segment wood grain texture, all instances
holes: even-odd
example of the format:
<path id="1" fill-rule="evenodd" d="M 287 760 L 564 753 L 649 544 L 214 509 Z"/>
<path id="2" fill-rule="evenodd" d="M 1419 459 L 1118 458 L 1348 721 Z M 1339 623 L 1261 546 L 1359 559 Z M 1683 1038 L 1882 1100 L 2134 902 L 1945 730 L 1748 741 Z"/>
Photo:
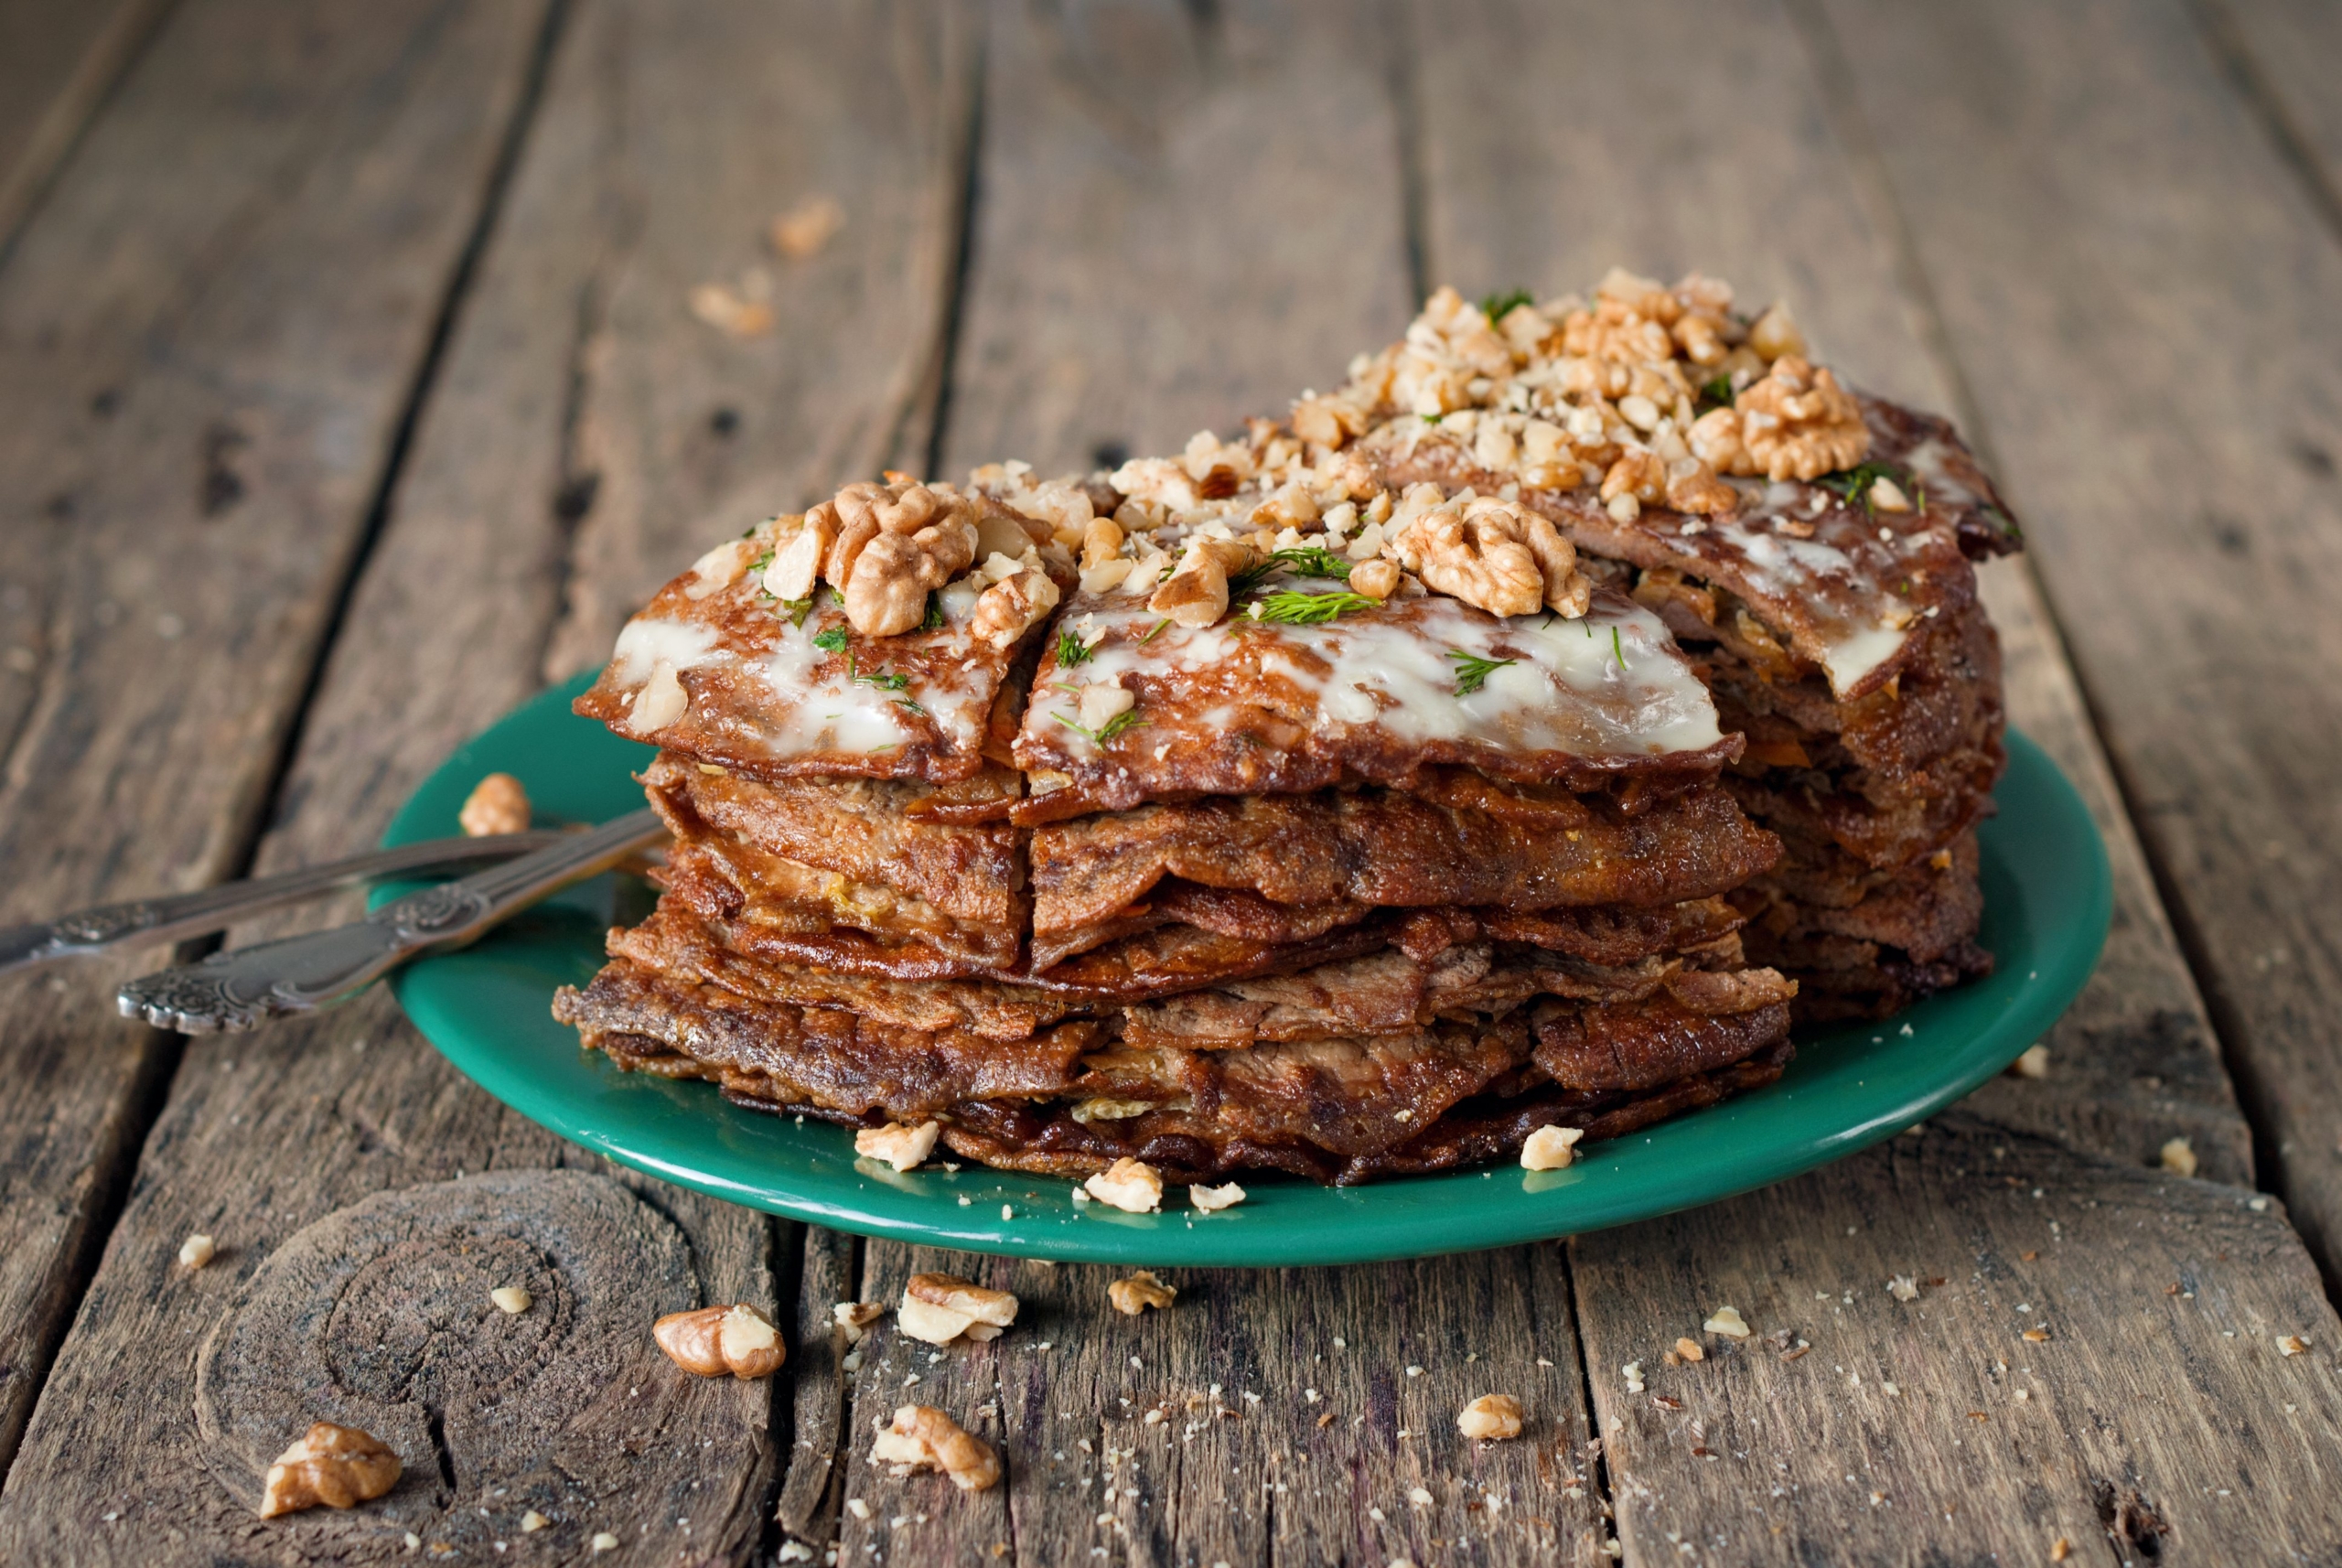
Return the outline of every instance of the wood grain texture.
<path id="1" fill-rule="evenodd" d="M 2291 164 L 2336 237 L 2342 240 L 2342 105 L 2332 90 L 2337 70 L 2342 70 L 2342 12 L 2315 0 L 2193 0 L 2193 15 L 2236 88 L 2259 116 L 2280 158 Z"/>
<path id="2" fill-rule="evenodd" d="M 1571 1249 L 1595 1401 L 1627 1561 L 1727 1563 L 2048 1562 L 2062 1538 L 2078 1562 L 2289 1563 L 2327 1560 L 2342 1550 L 2342 1362 L 2317 1274 L 2273 1201 L 2246 1190 L 2119 1165 L 1957 1113 L 1819 1173 L 1692 1213 L 1579 1240 Z M 1708 1313 L 1731 1304 L 1756 1333 L 1746 1341 L 1701 1333 Z M 1669 1367 L 1661 1356 L 1680 1335 L 1705 1344 L 1704 1361 Z M 1620 1369 L 1639 1362 L 1645 1390 L 1632 1393 Z M 2310 1352 L 2288 1356 L 2280 1341 L 2306 1335 Z"/>
<path id="3" fill-rule="evenodd" d="M 693 161 L 728 145 L 750 161 L 844 146 L 827 133 L 835 97 L 740 94 L 735 118 L 679 146 L 652 133 L 699 115 L 726 84 L 800 83 L 826 69 L 811 44 L 834 51 L 833 75 L 895 59 L 917 16 L 806 7 L 802 27 L 762 6 L 696 7 L 687 27 L 659 7 L 586 4 L 570 16 L 492 242 L 463 307 L 389 517 L 321 681 L 260 860 L 267 867 L 343 852 L 370 838 L 417 779 L 456 744 L 534 690 L 548 646 L 578 614 L 564 589 L 616 598 L 622 589 L 597 571 L 616 557 L 672 564 L 684 499 L 730 485 L 734 460 L 707 415 L 734 405 L 736 435 L 794 422 L 759 464 L 811 447 L 880 455 L 879 436 L 904 418 L 913 374 L 855 382 L 801 363 L 783 387 L 738 383 L 739 346 L 690 316 L 680 291 L 627 306 L 644 288 L 640 231 L 736 225 L 750 244 L 787 190 L 736 207 L 740 172 Z M 113 1487 L 137 1499 L 147 1530 L 77 1547 L 92 1560 L 309 1560 L 383 1555 L 408 1528 L 380 1510 L 307 1520 L 293 1532 L 252 1521 L 239 1488 L 197 1470 L 192 1356 L 130 1386 L 118 1373 L 126 1345 L 197 1343 L 247 1276 L 296 1233 L 345 1207 L 491 1167 L 518 1173 L 560 1167 L 582 1156 L 489 1101 L 424 1045 L 379 993 L 322 1019 L 193 1047 L 146 1150 L 141 1174 L 0 1508 L 0 1555 L 39 1556 L 107 1509 Z M 677 1374 L 639 1337 L 622 1388 L 569 1424 L 501 1433 L 416 1501 L 435 1541 L 474 1560 L 493 1554 L 553 1466 L 562 1478 L 534 1550 L 573 1556 L 601 1529 L 622 1537 L 611 1563 L 744 1558 L 767 1529 L 787 1384 L 700 1383 Z M 687 1237 L 702 1296 L 775 1306 L 776 1229 L 761 1216 L 647 1182 L 628 1182 Z M 774 296 L 780 334 L 880 338 L 907 320 L 941 316 L 915 274 L 859 267 Z M 586 509 L 600 551 L 570 577 L 567 547 L 578 514 L 580 422 L 591 417 L 666 454 L 655 482 L 630 480 L 634 509 Z M 947 146 L 875 135 L 854 142 L 828 177 L 891 192 L 943 188 L 954 176 Z M 700 397 L 680 428 L 619 420 L 628 384 Z M 193 1230 L 218 1235 L 223 1257 L 200 1276 L 174 1276 L 167 1259 Z M 904 242 L 870 213 L 856 211 L 869 246 Z M 99 1441 L 116 1457 L 102 1477 L 74 1461 Z M 662 544 L 628 536 L 650 517 L 674 533 Z M 448 1354 L 473 1371 L 486 1351 L 456 1344 Z M 634 1305 L 644 1335 L 656 1301 Z M 612 1266 L 588 1248 L 581 1270 Z"/>
<path id="4" fill-rule="evenodd" d="M 0 256 L 107 92 L 170 6 L 172 0 L 6 0 L 0 4 Z"/>
<path id="5" fill-rule="evenodd" d="M 1588 1431 L 1564 1262 L 1551 1245 L 1371 1267 L 1278 1271 L 1165 1271 L 1180 1295 L 1170 1308 L 1125 1317 L 1110 1305 L 1108 1285 L 1129 1271 L 1015 1262 L 873 1243 L 863 1295 L 895 1306 L 911 1273 L 952 1272 L 1019 1295 L 1017 1325 L 994 1342 L 938 1349 L 899 1335 L 891 1316 L 871 1331 L 854 1385 L 839 1561 L 988 1563 L 1002 1545 L 1018 1561 L 1196 1563 L 1432 1561 L 1596 1564 L 1606 1535 L 1585 1450 Z M 964 1497 L 932 1474 L 897 1478 L 867 1457 L 873 1433 L 900 1404 L 935 1404 L 1000 1449 L 1006 1476 L 997 1491 Z M 1464 1404 L 1489 1391 L 1514 1394 L 1526 1412 L 1524 1434 L 1513 1442 L 1470 1444 L 1455 1426 Z"/>
<path id="6" fill-rule="evenodd" d="M 1868 200 L 1789 18 L 1771 0 L 1721 5 L 1644 5 L 1576 18 L 1531 5 L 1439 5 L 1416 14 L 1428 259 L 1434 275 L 1476 294 L 1521 284 L 1552 292 L 1585 288 L 1613 263 L 1671 276 L 1697 268 L 1731 279 L 1748 302 L 1787 298 L 1821 353 L 1857 382 L 1931 408 L 1958 410 L 1961 390 L 1928 349 L 1926 308 L 1898 284 L 1891 218 Z M 2208 1025 L 2039 596 L 2021 559 L 1983 572 L 1988 604 L 2004 636 L 2010 718 L 2051 752 L 2088 801 L 2114 865 L 2117 909 L 2106 956 L 2087 991 L 2049 1036 L 2053 1078 L 1996 1084 L 1983 1092 L 1988 1115 L 2059 1134 L 2120 1160 L 2153 1165 L 2169 1137 L 2188 1136 L 2210 1177 L 2251 1180 L 2250 1135 L 2221 1070 Z M 1664 91 L 1691 91 L 1708 110 L 1659 139 L 1609 139 L 1606 129 Z M 1668 41 L 1695 28 L 1728 45 L 1686 56 Z"/>
<path id="7" fill-rule="evenodd" d="M 222 0 L 183 7 L 123 86 L 0 272 L 0 920 L 218 879 L 239 865 L 372 502 L 409 390 L 523 79 L 540 10 L 531 0 L 466 7 L 394 2 L 327 18 L 272 5 Z M 90 1227 L 119 1188 L 169 1056 L 158 1037 L 117 1019 L 108 993 L 119 965 L 0 982 L 0 1057 L 11 1084 L 0 1127 L 0 1459 L 10 1455 L 95 1243 Z"/>
<path id="8" fill-rule="evenodd" d="M 549 105 L 544 132 L 592 159 L 580 182 L 595 267 L 566 298 L 578 335 L 562 490 L 577 528 L 567 607 L 547 658 L 550 677 L 601 662 L 623 618 L 710 544 L 897 462 L 919 463 L 940 372 L 961 228 L 979 39 L 969 6 L 951 1 L 841 7 L 802 0 L 793 5 L 586 5 L 580 74 L 572 96 Z M 824 196 L 841 204 L 845 223 L 817 254 L 795 262 L 776 255 L 766 238 L 772 218 Z M 771 312 L 770 329 L 737 337 L 692 316 L 693 290 L 719 284 Z"/>
<path id="9" fill-rule="evenodd" d="M 1176 451 L 1198 428 L 1230 429 L 1247 413 L 1281 412 L 1306 382 L 1336 383 L 1352 354 L 1395 333 L 1410 311 L 1397 126 L 1384 29 L 1353 6 L 1306 0 L 1246 0 L 1202 7 L 1154 0 L 1057 5 L 1012 2 L 992 7 L 978 205 L 940 467 L 946 478 L 982 463 L 1022 457 L 1047 474 L 1089 470 L 1106 453 Z"/>
<path id="10" fill-rule="evenodd" d="M 2342 492 L 2335 486 L 2335 412 L 2342 407 L 2342 252 L 2176 5 L 2057 9 L 1993 4 L 1915 16 L 1858 3 L 1822 6 L 1927 274 L 2072 650 L 2274 1167 L 2264 1170 L 2331 1275 L 2342 1252 L 2342 1081 L 2333 1071 L 2332 1000 L 2341 993 L 2342 835 L 2333 779 L 2342 764 L 2342 695 L 2332 682 L 2342 638 L 2326 607 L 2342 575 Z M 2009 258 L 2022 255 L 2024 287 L 2013 286 Z"/>

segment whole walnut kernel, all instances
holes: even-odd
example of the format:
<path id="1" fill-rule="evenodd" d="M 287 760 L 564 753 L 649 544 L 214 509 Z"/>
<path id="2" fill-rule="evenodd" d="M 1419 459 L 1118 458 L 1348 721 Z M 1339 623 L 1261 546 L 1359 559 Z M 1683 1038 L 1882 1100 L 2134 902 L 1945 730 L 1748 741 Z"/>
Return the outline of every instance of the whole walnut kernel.
<path id="1" fill-rule="evenodd" d="M 991 1446 L 964 1430 L 945 1412 L 934 1407 L 907 1405 L 897 1409 L 890 1426 L 876 1436 L 870 1455 L 872 1462 L 886 1464 L 897 1477 L 925 1469 L 941 1470 L 962 1490 L 986 1490 L 997 1483 L 1002 1472 L 998 1455 Z"/>
<path id="2" fill-rule="evenodd" d="M 865 482 L 850 485 L 807 514 L 809 527 L 834 532 L 822 564 L 822 577 L 840 589 L 850 626 L 864 636 L 892 636 L 914 629 L 923 622 L 927 594 L 944 585 L 974 561 L 977 537 L 973 506 L 956 492 L 897 478 L 885 484 Z"/>
<path id="3" fill-rule="evenodd" d="M 1856 401 L 1827 368 L 1816 369 L 1797 354 L 1785 354 L 1774 361 L 1770 374 L 1741 392 L 1735 405 L 1747 465 L 1744 472 L 1763 472 L 1769 479 L 1807 481 L 1861 462 L 1869 451 L 1870 435 Z"/>
<path id="4" fill-rule="evenodd" d="M 396 1455 L 381 1442 L 361 1429 L 318 1422 L 282 1454 L 267 1471 L 260 1517 L 272 1518 L 321 1505 L 343 1509 L 384 1495 L 396 1484 L 403 1468 Z"/>
<path id="5" fill-rule="evenodd" d="M 1546 607 L 1570 618 L 1585 614 L 1593 584 L 1577 567 L 1574 549 L 1544 517 L 1501 499 L 1471 496 L 1440 502 L 1416 513 L 1385 541 L 1383 551 L 1430 587 L 1499 616 L 1526 615 Z M 1410 491 L 1408 501 L 1418 504 L 1416 491 Z"/>
<path id="6" fill-rule="evenodd" d="M 713 1378 L 729 1374 L 743 1380 L 768 1377 L 784 1363 L 786 1351 L 776 1328 L 752 1305 L 740 1304 L 728 1306 L 718 1305 L 665 1315 L 653 1323 L 653 1338 L 676 1365 L 698 1376 Z"/>

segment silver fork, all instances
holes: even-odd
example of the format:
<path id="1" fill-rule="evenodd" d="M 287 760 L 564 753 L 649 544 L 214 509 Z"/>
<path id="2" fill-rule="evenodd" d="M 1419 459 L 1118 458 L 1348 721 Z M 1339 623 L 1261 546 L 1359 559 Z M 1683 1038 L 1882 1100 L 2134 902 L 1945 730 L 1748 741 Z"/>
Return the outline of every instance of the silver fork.
<path id="1" fill-rule="evenodd" d="M 68 959 L 94 956 L 123 948 L 151 945 L 217 932 L 253 915 L 304 901 L 345 886 L 366 881 L 460 868 L 525 854 L 569 835 L 548 830 L 518 833 L 434 840 L 177 895 L 103 905 L 46 922 L 0 929 L 0 973 Z"/>
<path id="2" fill-rule="evenodd" d="M 505 864 L 390 901 L 352 924 L 218 953 L 197 963 L 161 971 L 121 985 L 116 997 L 121 1012 L 161 1028 L 197 1033 L 248 1030 L 273 1017 L 317 1010 L 344 999 L 414 956 L 467 944 L 502 920 L 564 886 L 606 870 L 664 835 L 666 829 L 655 813 L 646 809 L 556 842 Z"/>

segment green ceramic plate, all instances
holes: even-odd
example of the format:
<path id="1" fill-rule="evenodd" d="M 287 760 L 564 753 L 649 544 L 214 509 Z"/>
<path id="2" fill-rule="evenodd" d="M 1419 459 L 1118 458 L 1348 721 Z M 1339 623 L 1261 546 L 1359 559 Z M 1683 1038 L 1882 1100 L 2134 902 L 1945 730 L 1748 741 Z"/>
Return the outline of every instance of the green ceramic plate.
<path id="1" fill-rule="evenodd" d="M 1591 1145 L 1568 1170 L 1533 1174 L 1514 1166 L 1330 1190 L 1276 1176 L 1245 1179 L 1250 1198 L 1233 1209 L 1200 1216 L 1177 1200 L 1159 1215 L 1136 1216 L 1070 1200 L 1070 1184 L 969 1166 L 900 1174 L 854 1158 L 846 1132 L 734 1108 L 709 1085 L 622 1072 L 548 1015 L 556 985 L 586 983 L 600 964 L 603 929 L 648 908 L 642 884 L 606 875 L 514 919 L 469 950 L 414 963 L 393 978 L 394 992 L 414 1023 L 460 1070 L 523 1115 L 620 1163 L 720 1198 L 840 1229 L 950 1248 L 1119 1264 L 1260 1266 L 1342 1263 L 1478 1249 L 1601 1229 L 1716 1200 L 1842 1157 L 1939 1111 L 1998 1072 L 2062 1013 L 2092 971 L 2109 925 L 2111 890 L 2104 851 L 2080 800 L 2041 750 L 2013 732 L 1998 814 L 1982 827 L 1983 943 L 1999 960 L 1991 980 L 1927 1001 L 1887 1026 L 1813 1032 L 1783 1079 L 1766 1090 L 1617 1141 Z M 631 774 L 651 753 L 567 712 L 583 682 L 541 694 L 456 753 L 406 803 L 385 837 L 390 844 L 455 832 L 460 801 L 481 775 L 500 768 L 521 778 L 542 819 L 599 822 L 640 805 Z"/>

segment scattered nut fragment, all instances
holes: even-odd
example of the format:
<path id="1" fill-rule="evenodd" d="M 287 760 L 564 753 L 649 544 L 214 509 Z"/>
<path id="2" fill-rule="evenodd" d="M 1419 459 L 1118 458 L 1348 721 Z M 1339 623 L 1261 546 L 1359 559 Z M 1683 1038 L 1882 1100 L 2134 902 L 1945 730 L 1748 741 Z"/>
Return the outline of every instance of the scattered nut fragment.
<path id="1" fill-rule="evenodd" d="M 1249 543 L 1199 538 L 1190 542 L 1169 577 L 1155 587 L 1147 603 L 1151 611 L 1182 627 L 1199 628 L 1212 625 L 1227 611 L 1230 596 L 1229 576 L 1253 564 L 1258 554 Z"/>
<path id="2" fill-rule="evenodd" d="M 533 1304 L 533 1294 L 523 1286 L 504 1286 L 493 1289 L 489 1294 L 492 1304 L 505 1314 L 517 1316 L 527 1312 Z"/>
<path id="3" fill-rule="evenodd" d="M 458 821 L 463 832 L 469 836 L 487 836 L 526 832 L 531 822 L 531 807 L 524 787 L 512 774 L 496 771 L 480 779 L 460 808 Z"/>
<path id="4" fill-rule="evenodd" d="M 786 1350 L 775 1327 L 753 1305 L 739 1304 L 729 1306 L 717 1305 L 665 1315 L 654 1323 L 653 1337 L 673 1363 L 697 1376 L 714 1378 L 729 1373 L 740 1380 L 767 1377 L 784 1363 Z"/>
<path id="5" fill-rule="evenodd" d="M 1487 1394 L 1475 1399 L 1465 1407 L 1457 1420 L 1458 1429 L 1466 1439 L 1476 1441 L 1510 1439 L 1519 1436 L 1523 1428 L 1522 1411 L 1518 1400 L 1508 1394 Z"/>
<path id="6" fill-rule="evenodd" d="M 876 1436 L 871 1451 L 871 1462 L 887 1464 L 897 1478 L 929 1467 L 943 1471 L 959 1488 L 973 1491 L 987 1490 L 999 1480 L 1002 1469 L 996 1454 L 987 1444 L 961 1428 L 949 1415 L 935 1407 L 907 1405 L 897 1409 L 891 1425 Z"/>
<path id="7" fill-rule="evenodd" d="M 1735 1338 L 1747 1339 L 1751 1333 L 1750 1326 L 1735 1306 L 1727 1305 L 1719 1307 L 1703 1323 L 1703 1331 Z"/>
<path id="8" fill-rule="evenodd" d="M 2193 1177 L 2197 1174 L 2199 1163 L 2189 1140 L 2184 1137 L 2175 1137 L 2163 1144 L 2160 1152 L 2160 1162 L 2163 1168 L 2184 1177 Z"/>
<path id="9" fill-rule="evenodd" d="M 1886 1286 L 1889 1294 L 1898 1301 L 1908 1302 L 1918 1298 L 1919 1292 L 1915 1277 L 1908 1275 L 1897 1275 L 1891 1278 Z"/>
<path id="10" fill-rule="evenodd" d="M 2060 1535 L 2052 1544 L 2049 1554 L 2052 1563 L 2061 1563 L 2067 1560 L 2070 1555 L 2072 1548 L 2069 1539 Z"/>
<path id="11" fill-rule="evenodd" d="M 318 1422 L 280 1455 L 267 1471 L 260 1517 L 270 1518 L 321 1505 L 343 1509 L 384 1495 L 395 1485 L 403 1470 L 394 1452 L 364 1430 Z"/>
<path id="12" fill-rule="evenodd" d="M 195 1233 L 187 1238 L 178 1251 L 177 1259 L 180 1263 L 190 1270 L 199 1270 L 208 1265 L 216 1255 L 216 1246 L 213 1238 L 208 1234 Z"/>
<path id="13" fill-rule="evenodd" d="M 1550 1126 L 1539 1128 L 1530 1133 L 1522 1147 L 1520 1162 L 1526 1169 L 1538 1171 L 1567 1168 L 1574 1162 L 1574 1146 L 1585 1138 L 1582 1129 Z"/>
<path id="14" fill-rule="evenodd" d="M 973 1340 L 989 1340 L 1014 1323 L 1020 1303 L 1013 1294 L 981 1286 L 949 1273 L 920 1273 L 908 1279 L 897 1314 L 897 1323 L 904 1334 L 930 1344 L 943 1345 L 963 1336 Z"/>
<path id="15" fill-rule="evenodd" d="M 1161 1176 L 1151 1166 L 1132 1157 L 1120 1158 L 1105 1172 L 1090 1176 L 1084 1184 L 1086 1190 L 1096 1199 L 1133 1214 L 1159 1210 L 1162 1190 Z"/>
<path id="16" fill-rule="evenodd" d="M 2310 1346 L 2304 1337 L 2297 1335 L 2286 1335 L 2278 1338 L 2278 1346 L 2282 1356 L 2289 1358 L 2308 1353 Z"/>
<path id="17" fill-rule="evenodd" d="M 2021 1337 L 2029 1343 L 2047 1343 L 2052 1337 L 2047 1328 L 2036 1327 L 2024 1330 Z"/>
<path id="18" fill-rule="evenodd" d="M 2014 1076 L 2032 1079 L 2041 1079 L 2048 1077 L 2050 1054 L 2047 1045 L 2036 1044 L 2028 1047 L 2014 1059 L 2008 1070 Z"/>
<path id="19" fill-rule="evenodd" d="M 1109 1288 L 1110 1300 L 1117 1311 L 1127 1316 L 1140 1316 L 1146 1308 L 1166 1309 L 1172 1305 L 1177 1294 L 1176 1288 L 1161 1283 L 1151 1271 L 1139 1271 L 1131 1277 L 1112 1283 Z"/>
<path id="20" fill-rule="evenodd" d="M 532 1533 L 548 1528 L 551 1522 L 544 1515 L 534 1509 L 525 1511 L 520 1524 L 521 1530 L 524 1533 Z"/>
<path id="21" fill-rule="evenodd" d="M 628 728 L 637 736 L 647 736 L 679 723 L 688 712 L 690 698 L 671 663 L 662 660 L 657 663 L 645 685 L 638 693 L 628 713 Z"/>
<path id="22" fill-rule="evenodd" d="M 592 1552 L 597 1554 L 618 1549 L 620 1543 L 617 1535 L 607 1531 L 599 1531 L 592 1537 L 589 1544 Z"/>
<path id="23" fill-rule="evenodd" d="M 766 303 L 744 298 L 725 284 L 704 284 L 693 289 L 688 300 L 692 313 L 704 322 L 738 338 L 752 338 L 770 331 L 775 324 L 774 314 Z"/>
<path id="24" fill-rule="evenodd" d="M 1241 1186 L 1232 1182 L 1217 1187 L 1192 1185 L 1189 1188 L 1190 1202 L 1198 1211 L 1212 1212 L 1232 1207 L 1245 1200 L 1246 1193 Z"/>
<path id="25" fill-rule="evenodd" d="M 1671 1348 L 1671 1354 L 1684 1362 L 1698 1362 L 1705 1359 L 1705 1352 L 1699 1343 L 1688 1337 L 1680 1337 Z"/>
<path id="26" fill-rule="evenodd" d="M 854 1139 L 855 1155 L 883 1160 L 898 1172 L 912 1170 L 927 1159 L 933 1150 L 940 1133 L 940 1122 L 929 1121 L 914 1127 L 897 1123 L 858 1130 Z"/>
<path id="27" fill-rule="evenodd" d="M 847 216 L 841 203 L 825 193 L 805 199 L 772 220 L 767 234 L 774 250 L 788 260 L 804 260 L 819 252 L 842 228 Z"/>
<path id="28" fill-rule="evenodd" d="M 1377 600 L 1388 600 L 1400 585 L 1402 570 L 1396 562 L 1382 557 L 1356 565 L 1350 572 L 1347 584 L 1351 591 Z"/>
<path id="29" fill-rule="evenodd" d="M 1058 604 L 1061 594 L 1055 582 L 1037 568 L 1013 564 L 1013 569 L 983 591 L 972 612 L 971 631 L 975 638 L 995 648 L 1008 648 Z M 993 563 L 1004 561 L 1004 557 L 994 556 Z"/>
<path id="30" fill-rule="evenodd" d="M 833 1320 L 843 1332 L 849 1346 L 858 1344 L 865 1337 L 868 1326 L 884 1315 L 884 1306 L 876 1303 L 841 1301 L 833 1305 Z"/>

